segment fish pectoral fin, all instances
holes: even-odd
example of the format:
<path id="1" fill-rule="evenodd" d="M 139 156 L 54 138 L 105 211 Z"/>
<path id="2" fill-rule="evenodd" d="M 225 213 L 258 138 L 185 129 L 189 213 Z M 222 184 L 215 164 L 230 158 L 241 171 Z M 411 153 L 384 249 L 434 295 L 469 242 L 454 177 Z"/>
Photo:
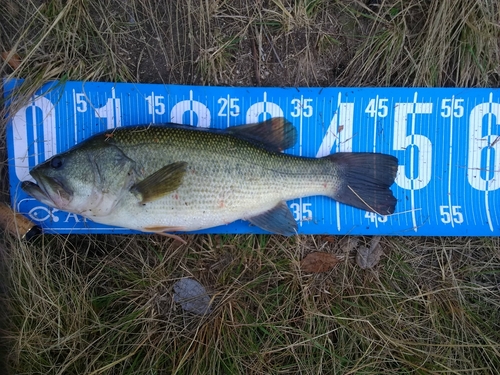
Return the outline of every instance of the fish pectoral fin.
<path id="1" fill-rule="evenodd" d="M 183 177 L 186 171 L 187 162 L 176 162 L 165 166 L 160 169 L 139 182 L 133 185 L 130 190 L 143 203 L 154 201 L 170 193 L 175 190 L 181 185 Z"/>
<path id="2" fill-rule="evenodd" d="M 285 202 L 280 202 L 279 204 L 270 210 L 265 212 L 262 214 L 246 219 L 251 223 L 265 230 L 270 232 L 287 236 L 293 235 L 297 233 L 297 224 L 290 210 Z"/>
<path id="3" fill-rule="evenodd" d="M 236 126 L 227 128 L 225 132 L 233 135 L 263 147 L 270 151 L 279 152 L 291 147 L 296 143 L 297 137 L 297 129 L 288 121 L 282 117 L 277 117 L 258 123 Z"/>

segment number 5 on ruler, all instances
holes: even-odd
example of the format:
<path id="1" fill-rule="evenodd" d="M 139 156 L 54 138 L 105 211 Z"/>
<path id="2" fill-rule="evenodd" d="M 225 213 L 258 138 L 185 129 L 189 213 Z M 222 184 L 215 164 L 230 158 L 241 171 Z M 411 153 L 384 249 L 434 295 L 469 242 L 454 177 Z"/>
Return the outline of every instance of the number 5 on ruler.
<path id="1" fill-rule="evenodd" d="M 416 190 L 421 189 L 429 183 L 431 178 L 431 171 L 432 145 L 430 140 L 426 137 L 419 134 L 415 134 L 416 122 L 415 116 L 418 114 L 428 114 L 432 113 L 432 103 L 416 103 L 416 94 L 414 103 L 397 103 L 395 111 L 393 149 L 398 151 L 405 150 L 410 147 L 409 174 L 408 178 L 407 165 L 400 165 L 396 182 L 400 187 L 410 190 Z M 407 135 L 407 126 L 409 119 L 411 122 L 411 133 Z M 418 157 L 415 156 L 418 149 Z"/>
<path id="2" fill-rule="evenodd" d="M 412 221 L 414 231 L 418 228 L 415 211 L 415 191 L 423 188 L 429 183 L 431 178 L 432 158 L 432 142 L 426 137 L 416 133 L 416 114 L 432 114 L 432 103 L 417 103 L 417 93 L 415 93 L 413 102 L 405 103 L 397 103 L 394 118 L 394 136 L 393 149 L 399 151 L 410 148 L 409 159 L 409 176 L 407 176 L 407 165 L 399 165 L 399 172 L 396 178 L 396 183 L 404 189 L 410 190 L 410 198 Z M 410 134 L 407 134 L 407 126 L 409 120 L 411 127 Z"/>

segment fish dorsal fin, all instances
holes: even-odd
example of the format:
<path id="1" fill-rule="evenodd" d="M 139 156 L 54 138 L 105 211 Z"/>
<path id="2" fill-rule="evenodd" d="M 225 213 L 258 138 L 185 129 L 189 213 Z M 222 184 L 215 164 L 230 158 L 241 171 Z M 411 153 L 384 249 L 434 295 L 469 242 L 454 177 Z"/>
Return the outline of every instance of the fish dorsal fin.
<path id="1" fill-rule="evenodd" d="M 177 189 L 181 185 L 183 177 L 186 171 L 187 162 L 176 162 L 174 163 L 168 164 L 131 187 L 130 191 L 140 199 L 142 204 L 156 200 Z"/>
<path id="2" fill-rule="evenodd" d="M 277 117 L 262 122 L 226 128 L 225 132 L 259 145 L 269 150 L 269 151 L 280 152 L 291 147 L 296 143 L 297 137 L 297 130 L 289 121 L 282 117 Z"/>
<path id="3" fill-rule="evenodd" d="M 281 202 L 270 210 L 259 215 L 248 219 L 247 220 L 256 226 L 273 233 L 280 234 L 287 236 L 293 235 L 297 233 L 297 224 L 290 210 L 285 202 Z"/>

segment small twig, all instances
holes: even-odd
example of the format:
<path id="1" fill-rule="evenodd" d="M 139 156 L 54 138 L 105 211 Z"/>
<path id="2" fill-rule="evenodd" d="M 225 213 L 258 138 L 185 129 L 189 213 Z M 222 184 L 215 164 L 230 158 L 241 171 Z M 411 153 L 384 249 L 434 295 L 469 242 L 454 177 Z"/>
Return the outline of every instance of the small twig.
<path id="1" fill-rule="evenodd" d="M 254 37 L 252 40 L 252 48 L 254 64 L 254 72 L 256 80 L 257 85 L 259 86 L 261 85 L 260 72 L 260 61 L 259 56 L 257 50 L 256 41 Z"/>
<path id="2" fill-rule="evenodd" d="M 140 69 L 141 63 L 145 49 L 146 48 L 143 48 L 140 53 L 137 60 L 136 75 L 137 81 L 140 82 Z"/>
<path id="3" fill-rule="evenodd" d="M 274 45 L 272 41 L 266 33 L 265 35 L 276 58 L 281 68 L 285 68 L 284 67 L 279 57 L 279 56 L 274 47 Z"/>
<path id="4" fill-rule="evenodd" d="M 352 193 L 356 195 L 369 209 L 375 213 L 380 214 L 378 215 L 384 216 L 384 214 L 380 213 L 377 211 L 372 207 L 356 193 L 357 192 L 348 185 L 347 187 L 351 190 Z"/>

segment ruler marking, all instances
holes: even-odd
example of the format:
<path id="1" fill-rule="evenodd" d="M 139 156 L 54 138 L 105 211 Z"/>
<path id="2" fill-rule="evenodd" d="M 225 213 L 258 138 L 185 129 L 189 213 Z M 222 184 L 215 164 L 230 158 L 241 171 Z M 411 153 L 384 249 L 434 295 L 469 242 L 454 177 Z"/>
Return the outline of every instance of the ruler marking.
<path id="1" fill-rule="evenodd" d="M 74 89 L 72 90 L 73 98 L 73 109 L 74 129 L 74 144 L 77 144 L 78 142 L 78 136 L 77 138 L 78 132 L 78 128 L 77 113 L 78 115 L 77 109 L 76 94 L 76 90 Z"/>
<path id="2" fill-rule="evenodd" d="M 339 92 L 338 96 L 337 107 L 336 112 L 337 116 L 334 115 L 334 119 L 336 119 L 336 125 L 335 129 L 338 129 L 340 119 L 340 115 L 341 97 L 342 94 Z M 341 230 L 341 226 L 340 219 L 341 221 L 340 212 L 340 203 L 336 201 L 336 208 L 337 228 L 339 232 Z M 337 141 L 336 149 L 336 153 L 340 151 L 340 146 L 342 135 L 339 133 Z"/>
<path id="3" fill-rule="evenodd" d="M 226 128 L 229 128 L 230 124 L 230 114 L 231 116 L 230 109 L 230 98 L 231 100 L 229 93 L 227 96 L 227 107 L 226 105 L 227 111 L 227 119 Z"/>
<path id="4" fill-rule="evenodd" d="M 263 95 L 263 121 L 265 121 L 267 116 L 266 117 L 267 109 L 267 92 L 265 91 Z M 259 122 L 259 121 L 260 120 L 256 121 Z"/>
<path id="5" fill-rule="evenodd" d="M 459 164 L 459 160 L 460 150 L 462 142 L 461 143 L 462 132 L 458 131 L 460 132 L 457 132 L 457 139 L 458 151 L 459 151 L 457 155 L 457 171 L 458 172 Z M 468 225 L 469 217 L 466 213 L 468 212 L 468 205 L 465 205 L 463 209 L 464 213 L 464 221 L 466 224 L 467 227 Z M 466 185 L 467 184 L 463 183 L 461 189 L 463 193 L 462 197 L 467 197 L 466 190 Z M 470 102 L 468 97 L 466 101 L 466 107 L 464 108 L 470 108 Z M 467 180 L 467 177 L 465 173 L 463 176 L 462 182 L 463 181 Z M 465 111 L 464 109 L 464 118 L 466 118 Z M 468 137 L 467 138 L 467 133 L 466 136 L 466 142 Z M 457 194 L 459 190 L 457 188 Z M 457 173 L 458 177 L 460 175 Z M 466 150 L 467 151 L 467 147 L 466 145 Z M 464 154 L 465 155 L 467 152 L 465 152 Z M 466 144 L 468 143 L 463 143 Z"/>
<path id="6" fill-rule="evenodd" d="M 448 197 L 448 203 L 450 215 L 452 215 L 452 204 L 451 193 L 452 175 L 452 171 L 453 149 L 453 124 L 454 114 L 452 111 L 450 114 L 450 131 L 449 138 L 450 142 L 449 151 L 449 156 L 448 179 L 448 189 L 447 193 Z M 451 107 L 453 111 L 454 106 L 455 98 L 453 94 L 451 101 Z M 454 227 L 454 223 L 453 216 L 451 216 L 450 221 L 452 227 Z"/>
<path id="7" fill-rule="evenodd" d="M 155 112 L 156 114 L 155 107 L 155 94 L 153 90 L 151 93 L 151 100 L 150 105 L 152 117 L 152 123 L 154 124 L 156 123 L 156 119 Z"/>
<path id="8" fill-rule="evenodd" d="M 414 159 L 415 147 L 413 147 L 414 143 L 415 123 L 416 115 L 415 113 L 418 96 L 418 92 L 415 92 L 413 101 L 411 109 L 411 140 L 412 146 L 410 152 L 410 173 L 411 177 L 410 179 L 411 183 L 410 196 L 412 223 L 414 231 L 417 232 L 418 229 L 416 221 L 415 199 L 414 182 Z"/>
<path id="9" fill-rule="evenodd" d="M 379 95 L 376 95 L 375 103 L 375 112 L 374 119 L 373 136 L 374 136 L 373 143 L 373 151 L 374 153 L 376 152 L 376 148 L 377 130 L 378 112 Z"/>
<path id="10" fill-rule="evenodd" d="M 299 120 L 299 156 L 303 156 L 303 142 L 302 144 L 303 138 L 303 111 L 304 99 L 303 95 L 301 95 L 299 105 L 299 115 L 300 113 Z M 299 199 L 299 216 L 300 214 L 299 220 L 299 224 L 302 228 L 304 216 L 303 215 L 303 199 L 301 196 Z"/>
<path id="11" fill-rule="evenodd" d="M 319 120 L 321 125 L 321 129 L 325 128 L 324 127 L 325 106 L 325 99 L 323 96 L 321 113 L 320 117 L 319 115 Z M 322 222 L 325 223 L 325 214 L 326 204 L 322 204 L 321 206 L 321 210 Z M 314 144 L 317 144 L 317 136 L 318 134 L 316 130 L 314 133 Z M 318 97 L 317 96 L 316 101 L 317 105 L 320 106 L 317 102 L 318 101 Z M 318 199 L 315 200 L 316 204 L 317 204 Z M 315 130 L 317 129 L 315 126 Z"/>
<path id="12" fill-rule="evenodd" d="M 112 110 L 111 112 L 113 128 L 115 128 L 117 124 L 117 105 L 115 91 L 115 87 L 113 87 L 111 88 L 112 96 Z"/>
<path id="13" fill-rule="evenodd" d="M 378 113 L 379 107 L 379 95 L 376 95 L 375 104 L 374 124 L 373 129 L 373 138 L 374 136 L 373 143 L 373 151 L 375 154 L 376 150 L 377 130 Z M 374 217 L 375 227 L 378 228 L 378 215 L 376 212 Z"/>
<path id="14" fill-rule="evenodd" d="M 193 92 L 194 91 L 190 90 L 189 95 L 189 102 L 190 108 L 189 106 L 190 118 L 190 125 L 194 126 L 194 119 L 193 102 Z M 198 126 L 198 124 L 195 125 Z"/>
<path id="15" fill-rule="evenodd" d="M 303 95 L 301 95 L 300 102 L 299 106 L 300 106 L 299 128 L 299 156 L 302 156 L 303 154 L 303 111 L 304 99 Z"/>
<path id="16" fill-rule="evenodd" d="M 139 108 L 139 99 L 143 99 L 142 98 L 136 97 L 136 100 L 133 100 L 131 95 L 128 96 L 129 107 L 132 108 L 132 107 L 135 103 L 136 111 L 136 118 L 138 122 L 140 120 L 142 111 Z M 129 113 L 130 118 L 132 118 L 131 114 Z M 129 125 L 130 125 L 130 123 L 126 124 Z M 145 122 L 147 122 L 146 120 Z"/>
<path id="17" fill-rule="evenodd" d="M 474 226 L 477 225 L 478 221 L 482 221 L 482 210 L 476 210 L 474 207 L 472 210 L 473 214 L 473 218 Z M 472 164 L 476 165 L 476 162 L 477 154 L 469 147 L 468 153 L 472 153 L 473 161 L 475 162 Z M 479 117 L 479 113 L 475 112 L 474 113 L 474 122 L 477 123 L 477 117 Z M 474 98 L 474 104 L 473 108 L 474 108 L 478 105 L 477 101 L 479 100 L 476 98 Z M 468 192 L 474 192 L 472 185 L 470 185 L 468 190 L 470 191 Z M 469 137 L 472 137 L 476 135 L 472 131 L 473 135 L 469 134 Z M 466 163 L 466 168 L 468 168 L 468 163 Z M 480 198 L 480 194 L 478 190 L 478 195 Z M 469 139 L 469 143 L 470 145 L 470 141 Z M 479 208 L 479 204 L 477 207 Z M 470 126 L 469 129 L 470 131 Z M 478 216 L 477 218 L 475 217 Z"/>
<path id="18" fill-rule="evenodd" d="M 489 205 L 489 195 L 490 175 L 491 153 L 491 147 L 490 137 L 492 133 L 492 127 L 493 105 L 492 107 L 493 101 L 493 93 L 491 92 L 489 96 L 488 109 L 488 146 L 486 154 L 486 167 L 485 169 L 487 174 L 486 178 L 485 201 L 485 206 L 487 219 L 490 230 L 493 231 L 493 224 L 491 219 L 491 215 Z"/>

